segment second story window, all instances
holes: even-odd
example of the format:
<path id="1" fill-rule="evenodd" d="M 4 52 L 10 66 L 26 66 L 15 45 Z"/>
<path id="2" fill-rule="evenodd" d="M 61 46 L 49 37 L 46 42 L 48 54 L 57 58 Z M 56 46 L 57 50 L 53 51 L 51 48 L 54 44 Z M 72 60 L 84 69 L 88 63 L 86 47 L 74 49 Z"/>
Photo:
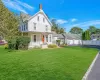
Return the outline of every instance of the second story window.
<path id="1" fill-rule="evenodd" d="M 46 31 L 48 31 L 48 26 L 46 24 Z"/>
<path id="2" fill-rule="evenodd" d="M 39 15 L 37 18 L 37 21 L 39 21 Z"/>
<path id="3" fill-rule="evenodd" d="M 34 30 L 36 30 L 36 23 L 32 23 L 34 24 Z"/>
<path id="4" fill-rule="evenodd" d="M 43 22 L 45 22 L 45 18 L 43 18 Z"/>

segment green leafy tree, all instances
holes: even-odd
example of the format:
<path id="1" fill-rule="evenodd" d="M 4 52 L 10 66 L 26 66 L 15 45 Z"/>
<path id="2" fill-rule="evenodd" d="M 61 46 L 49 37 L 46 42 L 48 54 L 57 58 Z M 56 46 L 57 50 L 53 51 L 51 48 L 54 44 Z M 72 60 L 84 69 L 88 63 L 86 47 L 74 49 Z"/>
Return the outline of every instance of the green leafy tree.
<path id="1" fill-rule="evenodd" d="M 82 35 L 82 40 L 85 40 L 85 32 L 83 32 Z"/>
<path id="2" fill-rule="evenodd" d="M 16 35 L 18 35 L 19 31 L 18 30 L 18 26 L 19 22 L 18 17 L 17 17 L 5 7 L 1 1 L 0 2 L 0 36 L 2 36 L 6 39 L 8 39 Z"/>
<path id="3" fill-rule="evenodd" d="M 75 34 L 82 34 L 83 31 L 84 30 L 78 27 L 73 27 L 70 31 L 70 33 Z"/>
<path id="4" fill-rule="evenodd" d="M 96 27 L 94 26 L 90 26 L 88 30 L 89 30 L 90 34 L 95 34 L 96 32 Z"/>
<path id="5" fill-rule="evenodd" d="M 100 29 L 96 29 L 96 34 L 100 34 Z"/>
<path id="6" fill-rule="evenodd" d="M 56 23 L 56 19 L 52 19 L 51 21 L 53 26 L 52 27 L 52 31 L 55 31 L 57 33 L 65 33 L 65 29 L 58 24 Z"/>
<path id="7" fill-rule="evenodd" d="M 86 31 L 82 33 L 82 40 L 90 40 L 90 33 L 87 29 Z"/>

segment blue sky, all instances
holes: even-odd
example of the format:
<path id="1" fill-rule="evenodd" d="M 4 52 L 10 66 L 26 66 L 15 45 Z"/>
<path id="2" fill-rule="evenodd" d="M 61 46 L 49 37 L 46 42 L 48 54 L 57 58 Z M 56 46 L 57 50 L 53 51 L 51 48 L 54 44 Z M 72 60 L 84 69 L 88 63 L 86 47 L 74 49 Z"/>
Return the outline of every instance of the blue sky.
<path id="1" fill-rule="evenodd" d="M 57 22 L 66 29 L 67 33 L 73 26 L 77 26 L 83 28 L 85 30 L 90 26 L 92 25 L 98 27 L 96 28 L 100 28 L 100 0 L 2 0 L 6 7 L 12 11 L 17 13 L 22 12 L 27 13 L 31 15 L 35 14 L 39 9 L 39 4 L 41 3 L 43 5 L 43 9 L 46 14 L 52 19 L 53 18 L 57 19 Z"/>

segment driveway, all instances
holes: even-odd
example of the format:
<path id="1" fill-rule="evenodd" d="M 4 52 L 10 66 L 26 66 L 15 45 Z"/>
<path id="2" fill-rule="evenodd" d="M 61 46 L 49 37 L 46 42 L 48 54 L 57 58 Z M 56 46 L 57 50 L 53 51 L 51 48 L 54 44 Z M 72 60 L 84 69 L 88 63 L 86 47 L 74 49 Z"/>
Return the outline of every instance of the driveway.
<path id="1" fill-rule="evenodd" d="M 85 80 L 100 80 L 100 53 L 99 53 L 97 58 L 96 59 L 95 63 L 94 63 L 92 68 L 87 77 Z M 97 46 L 90 45 L 86 46 L 81 46 L 84 47 L 95 48 L 99 50 L 100 50 L 100 46 Z"/>
<path id="2" fill-rule="evenodd" d="M 96 62 L 95 62 L 93 67 L 92 68 L 92 69 L 87 78 L 87 80 L 100 80 L 100 52 L 99 55 L 96 60 Z"/>

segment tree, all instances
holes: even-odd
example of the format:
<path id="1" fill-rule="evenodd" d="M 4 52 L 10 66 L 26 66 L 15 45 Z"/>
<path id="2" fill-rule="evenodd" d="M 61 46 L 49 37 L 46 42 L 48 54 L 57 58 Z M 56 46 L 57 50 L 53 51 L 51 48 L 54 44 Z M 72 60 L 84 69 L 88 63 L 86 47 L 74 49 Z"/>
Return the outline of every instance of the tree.
<path id="1" fill-rule="evenodd" d="M 82 34 L 83 31 L 84 30 L 78 27 L 73 27 L 70 31 L 70 33 L 75 34 Z"/>
<path id="2" fill-rule="evenodd" d="M 87 29 L 86 31 L 82 33 L 82 40 L 90 40 L 90 33 Z"/>
<path id="3" fill-rule="evenodd" d="M 100 29 L 96 29 L 96 34 L 100 34 Z"/>
<path id="4" fill-rule="evenodd" d="M 53 26 L 52 27 L 52 31 L 55 31 L 57 33 L 65 33 L 65 29 L 58 24 L 56 23 L 56 19 L 52 19 L 51 22 Z"/>
<path id="5" fill-rule="evenodd" d="M 19 22 L 16 16 L 5 7 L 1 1 L 0 3 L 0 36 L 2 36 L 6 39 L 8 39 L 14 36 L 18 35 L 19 31 L 18 30 L 18 26 Z"/>
<path id="6" fill-rule="evenodd" d="M 85 32 L 83 32 L 82 35 L 82 40 L 85 40 Z"/>
<path id="7" fill-rule="evenodd" d="M 94 26 L 90 26 L 88 30 L 89 30 L 90 34 L 95 34 L 96 32 L 96 27 Z"/>

